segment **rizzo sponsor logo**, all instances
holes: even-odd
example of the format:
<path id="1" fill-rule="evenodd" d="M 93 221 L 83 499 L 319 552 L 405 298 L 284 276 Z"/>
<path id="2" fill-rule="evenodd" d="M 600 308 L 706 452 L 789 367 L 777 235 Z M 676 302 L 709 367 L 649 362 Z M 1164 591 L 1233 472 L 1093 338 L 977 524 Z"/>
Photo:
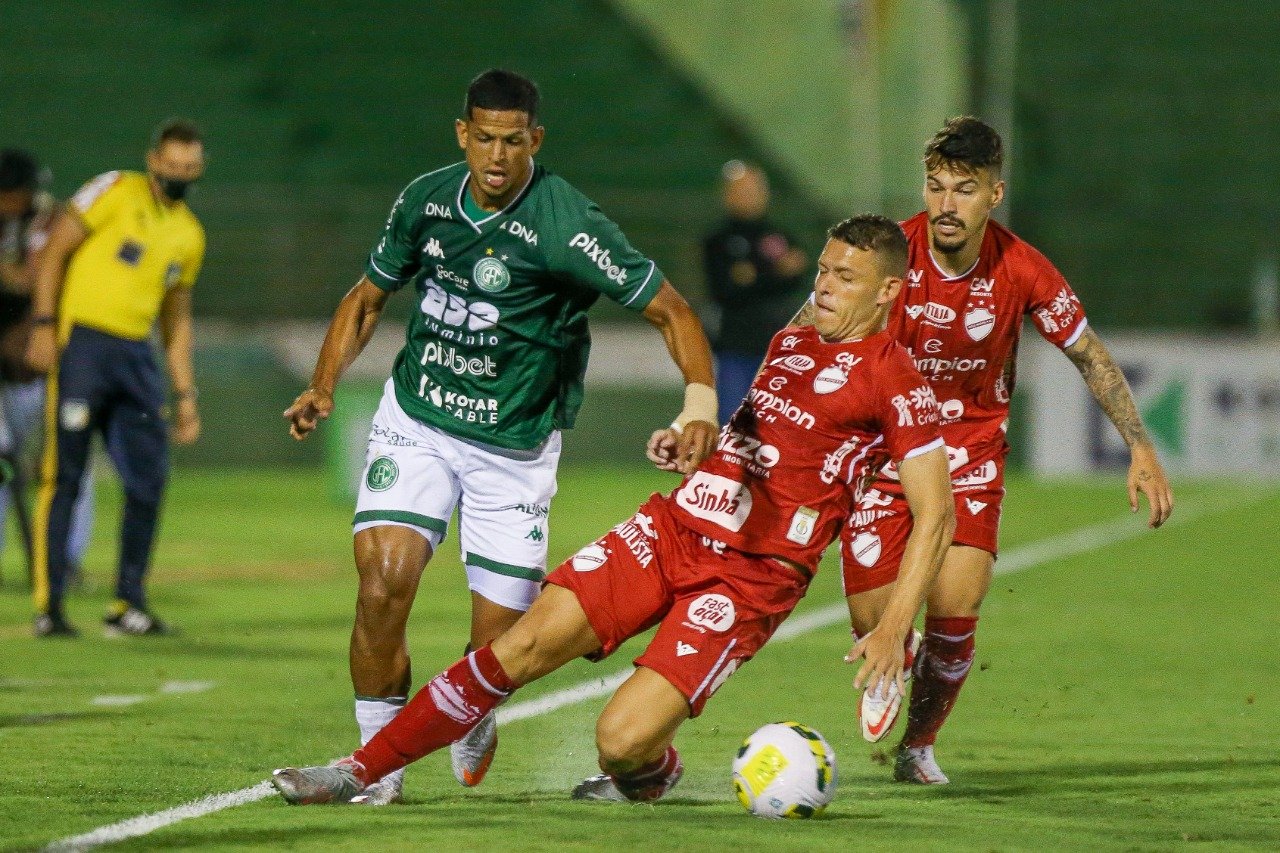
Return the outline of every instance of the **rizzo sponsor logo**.
<path id="1" fill-rule="evenodd" d="M 490 356 L 468 358 L 449 345 L 439 341 L 429 341 L 424 347 L 423 355 L 420 362 L 422 366 L 434 364 L 444 367 L 457 375 L 468 375 L 494 378 L 498 376 L 496 365 Z"/>
<path id="2" fill-rule="evenodd" d="M 731 628 L 736 620 L 736 612 L 734 604 L 728 597 L 718 594 L 704 594 L 696 599 L 690 604 L 687 615 L 688 621 L 696 625 L 708 628 L 721 634 Z"/>
<path id="3" fill-rule="evenodd" d="M 570 248 L 580 248 L 595 265 L 605 274 L 606 278 L 619 284 L 625 284 L 627 280 L 626 271 L 613 263 L 609 250 L 600 246 L 597 239 L 581 231 L 573 237 L 568 244 Z"/>
<path id="4" fill-rule="evenodd" d="M 809 430 L 815 425 L 815 419 L 813 415 L 805 411 L 796 405 L 788 398 L 782 398 L 766 390 L 758 388 L 752 388 L 748 393 L 748 400 L 758 413 L 765 415 L 776 412 L 804 429 Z"/>
<path id="5" fill-rule="evenodd" d="M 677 504 L 694 516 L 714 523 L 736 533 L 743 527 L 751 511 L 752 497 L 748 489 L 739 481 L 698 470 L 677 493 Z"/>
<path id="6" fill-rule="evenodd" d="M 744 466 L 755 475 L 766 479 L 769 475 L 768 470 L 776 465 L 780 458 L 780 453 L 775 446 L 763 443 L 758 439 L 729 430 L 725 430 L 720 437 L 717 449 L 729 456 L 735 462 Z"/>

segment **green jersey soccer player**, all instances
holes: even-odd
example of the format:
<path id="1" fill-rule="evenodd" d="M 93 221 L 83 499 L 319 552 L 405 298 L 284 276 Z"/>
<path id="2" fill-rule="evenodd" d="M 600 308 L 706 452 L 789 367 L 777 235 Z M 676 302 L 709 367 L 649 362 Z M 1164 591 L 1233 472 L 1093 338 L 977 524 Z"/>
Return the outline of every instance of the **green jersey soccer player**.
<path id="1" fill-rule="evenodd" d="M 711 353 L 696 316 L 651 260 L 633 248 L 615 224 L 571 185 L 532 162 L 545 136 L 537 122 L 538 92 L 531 80 L 493 69 L 472 80 L 456 133 L 466 161 L 418 177 L 398 197 L 363 277 L 337 307 L 309 386 L 285 413 L 295 438 L 302 439 L 332 412 L 335 383 L 368 341 L 390 294 L 408 287 L 418 303 L 373 423 L 355 517 L 355 555 L 360 580 L 350 663 L 362 742 L 370 739 L 402 708 L 412 680 L 404 630 L 420 578 L 458 507 L 460 545 L 472 598 L 471 643 L 478 648 L 505 632 L 531 604 L 545 575 L 547 519 L 560 450 L 560 430 L 572 426 L 582 398 L 589 343 L 587 311 L 601 294 L 641 314 L 660 331 L 686 382 L 685 408 L 677 418 L 680 468 L 691 472 L 711 450 L 716 432 Z M 497 746 L 493 715 L 453 749 L 453 772 L 464 786 L 482 780 Z M 401 779 L 390 776 L 361 794 L 360 801 L 377 805 L 399 798 Z"/>

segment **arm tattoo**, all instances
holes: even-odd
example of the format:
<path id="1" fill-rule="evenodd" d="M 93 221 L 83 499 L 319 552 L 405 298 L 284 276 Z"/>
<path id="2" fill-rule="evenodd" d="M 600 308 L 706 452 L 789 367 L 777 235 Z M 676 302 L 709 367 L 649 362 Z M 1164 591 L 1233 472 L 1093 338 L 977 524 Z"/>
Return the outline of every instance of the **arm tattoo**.
<path id="1" fill-rule="evenodd" d="M 1076 342 L 1064 351 L 1080 373 L 1093 396 L 1126 443 L 1131 448 L 1138 443 L 1150 443 L 1126 379 L 1101 340 L 1091 327 L 1087 327 Z"/>
<path id="2" fill-rule="evenodd" d="M 806 301 L 796 313 L 788 324 L 790 326 L 809 326 L 814 324 L 814 305 L 810 302 Z"/>

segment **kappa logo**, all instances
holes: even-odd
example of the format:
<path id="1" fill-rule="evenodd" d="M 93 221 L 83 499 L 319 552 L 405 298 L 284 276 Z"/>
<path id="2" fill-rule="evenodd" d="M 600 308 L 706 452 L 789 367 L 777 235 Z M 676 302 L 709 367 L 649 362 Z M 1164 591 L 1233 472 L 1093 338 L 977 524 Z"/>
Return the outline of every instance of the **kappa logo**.
<path id="1" fill-rule="evenodd" d="M 970 310 L 966 313 L 964 323 L 966 331 L 972 340 L 980 341 L 986 338 L 994 327 L 996 318 L 993 312 L 985 307 L 977 307 Z"/>
<path id="2" fill-rule="evenodd" d="M 676 644 L 676 657 L 682 657 L 699 653 L 698 649 L 682 641 L 678 640 Z"/>
<path id="3" fill-rule="evenodd" d="M 438 239 L 433 237 L 429 239 L 423 248 L 422 253 L 434 258 L 443 259 L 445 254 Z"/>
<path id="4" fill-rule="evenodd" d="M 987 507 L 987 503 L 966 498 L 966 504 L 971 514 L 975 516 Z"/>

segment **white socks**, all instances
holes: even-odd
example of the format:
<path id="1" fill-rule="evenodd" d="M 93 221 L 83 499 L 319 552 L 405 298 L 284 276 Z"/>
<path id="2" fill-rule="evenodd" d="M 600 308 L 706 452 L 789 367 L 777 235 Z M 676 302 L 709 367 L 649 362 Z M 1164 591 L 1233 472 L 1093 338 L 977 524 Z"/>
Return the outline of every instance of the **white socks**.
<path id="1" fill-rule="evenodd" d="M 355 718 L 360 730 L 361 746 L 366 745 L 378 732 L 395 718 L 406 703 L 406 697 L 396 697 L 376 698 L 356 697 L 355 702 Z M 381 781 L 399 786 L 403 784 L 404 769 L 402 768 L 386 775 Z"/>

